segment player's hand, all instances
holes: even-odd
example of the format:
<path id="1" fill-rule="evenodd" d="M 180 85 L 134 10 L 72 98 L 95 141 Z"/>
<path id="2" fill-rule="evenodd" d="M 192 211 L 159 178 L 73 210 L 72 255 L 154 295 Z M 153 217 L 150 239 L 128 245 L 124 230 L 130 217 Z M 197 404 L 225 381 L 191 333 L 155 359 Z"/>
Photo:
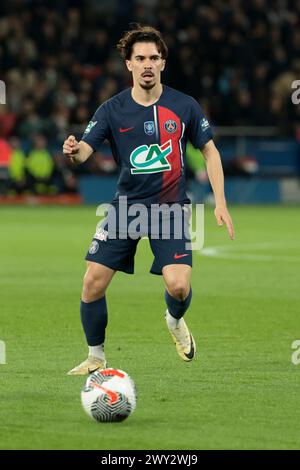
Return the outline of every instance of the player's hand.
<path id="1" fill-rule="evenodd" d="M 71 157 L 76 155 L 79 153 L 80 149 L 79 144 L 76 140 L 76 138 L 72 135 L 71 135 L 64 141 L 63 148 L 63 152 L 67 157 Z"/>
<path id="2" fill-rule="evenodd" d="M 223 221 L 225 223 L 231 240 L 234 240 L 235 236 L 233 224 L 231 217 L 227 209 L 227 207 L 222 205 L 223 206 L 216 206 L 214 212 L 218 225 L 221 226 L 223 225 Z"/>

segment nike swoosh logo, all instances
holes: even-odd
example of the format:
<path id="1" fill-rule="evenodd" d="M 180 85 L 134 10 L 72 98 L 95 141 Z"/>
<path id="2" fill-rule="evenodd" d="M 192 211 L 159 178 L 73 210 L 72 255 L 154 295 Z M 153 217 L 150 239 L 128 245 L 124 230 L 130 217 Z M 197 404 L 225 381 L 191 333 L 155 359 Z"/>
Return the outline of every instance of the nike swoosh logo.
<path id="1" fill-rule="evenodd" d="M 130 127 L 128 128 L 119 128 L 119 132 L 123 133 L 126 132 L 130 131 L 130 130 L 134 129 L 134 127 Z"/>
<path id="2" fill-rule="evenodd" d="M 91 374 L 98 370 L 99 368 L 100 370 L 100 366 L 96 368 L 92 370 L 93 369 L 88 368 L 88 373 Z"/>
<path id="3" fill-rule="evenodd" d="M 194 343 L 191 335 L 190 333 L 191 348 L 189 353 L 188 354 L 184 353 L 187 358 L 191 360 L 192 359 L 193 359 L 195 353 L 194 350 Z"/>
<path id="4" fill-rule="evenodd" d="M 190 254 L 184 254 L 178 255 L 177 252 L 174 256 L 174 259 L 179 259 L 187 256 Z"/>

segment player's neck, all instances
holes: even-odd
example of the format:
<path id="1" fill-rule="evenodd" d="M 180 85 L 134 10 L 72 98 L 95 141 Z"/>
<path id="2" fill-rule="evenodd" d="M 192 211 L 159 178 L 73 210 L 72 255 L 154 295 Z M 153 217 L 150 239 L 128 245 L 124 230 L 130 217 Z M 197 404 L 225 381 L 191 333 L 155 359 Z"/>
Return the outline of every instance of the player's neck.
<path id="1" fill-rule="evenodd" d="M 160 82 L 158 85 L 149 90 L 146 90 L 137 85 L 138 86 L 133 86 L 131 93 L 133 98 L 135 102 L 144 106 L 150 106 L 159 100 L 163 90 L 163 86 Z"/>

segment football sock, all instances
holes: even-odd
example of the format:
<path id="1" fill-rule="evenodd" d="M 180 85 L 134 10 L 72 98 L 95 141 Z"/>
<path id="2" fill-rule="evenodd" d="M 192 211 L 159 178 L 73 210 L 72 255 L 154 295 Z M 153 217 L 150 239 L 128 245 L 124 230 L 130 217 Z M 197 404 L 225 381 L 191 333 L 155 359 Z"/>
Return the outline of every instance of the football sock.
<path id="1" fill-rule="evenodd" d="M 86 336 L 87 342 L 89 346 L 98 346 L 104 344 L 105 334 L 105 329 L 107 325 L 107 309 L 106 300 L 105 296 L 100 299 L 92 302 L 86 303 L 81 300 L 80 312 L 82 325 Z"/>
<path id="2" fill-rule="evenodd" d="M 185 300 L 181 301 L 176 299 L 169 294 L 167 290 L 165 292 L 165 298 L 168 308 L 168 310 L 171 316 L 177 320 L 178 320 L 183 317 L 183 316 L 187 310 L 190 304 L 192 296 L 192 288 L 190 288 L 190 291 L 188 295 Z"/>
<path id="3" fill-rule="evenodd" d="M 101 344 L 96 346 L 90 346 L 88 347 L 89 351 L 89 356 L 93 356 L 100 359 L 105 360 L 104 347 L 104 343 Z"/>

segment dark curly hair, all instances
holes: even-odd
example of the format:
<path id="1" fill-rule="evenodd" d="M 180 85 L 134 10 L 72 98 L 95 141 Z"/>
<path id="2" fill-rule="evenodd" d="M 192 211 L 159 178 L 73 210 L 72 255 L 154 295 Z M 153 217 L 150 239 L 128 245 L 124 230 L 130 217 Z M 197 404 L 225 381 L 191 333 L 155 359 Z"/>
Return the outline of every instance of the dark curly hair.
<path id="1" fill-rule="evenodd" d="M 130 60 L 132 52 L 133 45 L 138 42 L 152 42 L 156 44 L 158 52 L 162 55 L 162 59 L 166 59 L 168 55 L 168 48 L 159 31 L 154 28 L 150 26 L 145 26 L 138 24 L 134 24 L 133 29 L 125 32 L 123 36 L 119 41 L 117 45 L 117 48 L 120 52 L 122 56 L 125 60 Z"/>

